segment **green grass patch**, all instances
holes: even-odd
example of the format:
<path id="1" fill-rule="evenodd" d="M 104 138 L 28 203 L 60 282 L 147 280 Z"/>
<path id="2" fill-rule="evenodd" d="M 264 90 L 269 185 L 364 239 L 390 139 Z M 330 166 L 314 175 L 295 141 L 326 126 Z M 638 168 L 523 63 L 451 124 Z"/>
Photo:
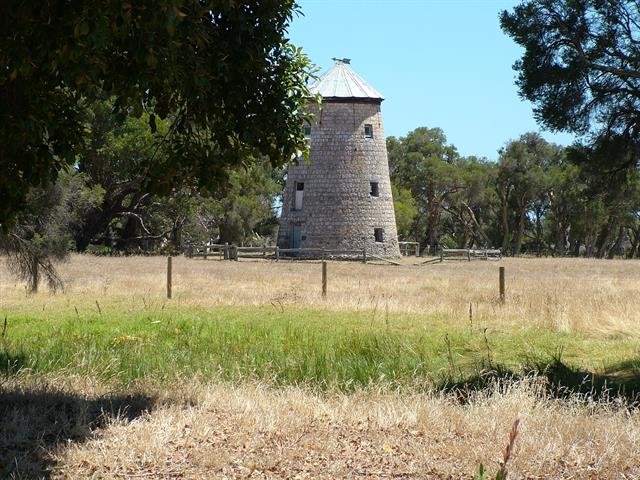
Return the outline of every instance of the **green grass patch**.
<path id="1" fill-rule="evenodd" d="M 454 323 L 448 318 L 342 312 L 303 308 L 245 307 L 222 307 L 212 308 L 171 306 L 165 309 L 116 310 L 79 314 L 74 311 L 34 312 L 9 315 L 0 361 L 6 375 L 28 368 L 35 373 L 66 373 L 95 376 L 125 384 L 144 379 L 168 383 L 178 377 L 190 376 L 234 382 L 259 379 L 278 385 L 307 385 L 314 388 L 348 390 L 373 386 L 419 389 L 463 381 L 481 375 L 480 369 L 490 366 L 521 373 L 527 366 L 553 358 L 561 349 L 563 362 L 571 368 L 604 373 L 625 364 L 628 372 L 638 368 L 638 342 L 631 339 L 604 339 L 584 335 L 522 329 L 514 331 L 487 329 Z"/>

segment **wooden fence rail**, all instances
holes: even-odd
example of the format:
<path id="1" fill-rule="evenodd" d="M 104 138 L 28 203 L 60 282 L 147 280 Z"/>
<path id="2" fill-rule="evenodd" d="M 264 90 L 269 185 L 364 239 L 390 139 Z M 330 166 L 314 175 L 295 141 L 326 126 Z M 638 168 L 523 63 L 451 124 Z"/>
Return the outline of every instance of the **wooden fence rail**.
<path id="1" fill-rule="evenodd" d="M 208 245 L 189 245 L 185 251 L 185 255 L 189 258 L 195 258 L 200 257 L 205 258 L 216 255 L 223 259 L 237 260 L 239 258 L 275 258 L 276 261 L 286 259 L 313 258 L 329 259 L 327 258 L 339 259 L 360 260 L 366 263 L 368 255 L 366 249 L 352 250 L 336 250 L 317 248 L 281 248 L 277 246 L 257 246 L 239 247 L 234 245 L 222 244 L 212 244 Z"/>
<path id="2" fill-rule="evenodd" d="M 501 250 L 497 249 L 455 249 L 441 248 L 440 253 L 440 261 L 449 260 L 456 260 L 471 261 L 472 259 L 489 260 L 500 260 L 502 257 Z"/>
<path id="3" fill-rule="evenodd" d="M 336 250 L 317 248 L 281 248 L 277 246 L 238 246 L 226 244 L 211 244 L 207 245 L 189 245 L 184 253 L 188 258 L 201 257 L 205 258 L 215 256 L 221 259 L 236 260 L 240 258 L 271 258 L 277 260 L 291 260 L 308 258 L 325 259 L 359 260 L 365 263 L 369 260 L 389 261 L 373 254 L 365 249 L 350 249 Z M 454 260 L 470 261 L 475 259 L 486 260 L 500 260 L 502 256 L 500 249 L 456 249 L 440 248 L 440 262 L 447 260 Z M 419 256 L 418 244 L 414 242 L 399 242 L 404 245 L 401 251 L 405 255 L 410 254 L 409 247 L 415 248 L 414 252 Z"/>
<path id="4" fill-rule="evenodd" d="M 398 243 L 401 255 L 406 256 L 414 255 L 419 258 L 420 252 L 419 243 L 417 242 L 399 241 Z"/>
<path id="5" fill-rule="evenodd" d="M 195 257 L 204 257 L 205 259 L 209 256 L 217 254 L 222 258 L 225 252 L 228 248 L 228 244 L 210 244 L 206 245 L 189 245 L 185 251 L 185 255 L 190 258 Z"/>

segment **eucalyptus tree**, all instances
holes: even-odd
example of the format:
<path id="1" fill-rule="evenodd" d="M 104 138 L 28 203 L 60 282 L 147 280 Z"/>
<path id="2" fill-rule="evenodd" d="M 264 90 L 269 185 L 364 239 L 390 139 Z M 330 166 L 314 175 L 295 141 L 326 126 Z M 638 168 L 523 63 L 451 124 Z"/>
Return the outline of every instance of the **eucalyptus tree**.
<path id="1" fill-rule="evenodd" d="M 449 196 L 446 203 L 441 206 L 447 214 L 447 221 L 452 243 L 460 248 L 491 247 L 495 244 L 491 237 L 495 222 L 495 213 L 497 202 L 497 197 L 494 187 L 497 172 L 495 164 L 485 159 L 474 157 L 456 159 L 457 179 L 460 188 Z"/>
<path id="2" fill-rule="evenodd" d="M 167 194 L 178 183 L 191 180 L 204 189 L 223 183 L 229 167 L 239 166 L 248 158 L 267 158 L 275 165 L 283 164 L 306 148 L 300 117 L 301 107 L 308 97 L 309 64 L 306 56 L 288 41 L 286 31 L 298 7 L 293 0 L 256 1 L 214 0 L 76 1 L 52 0 L 44 3 L 18 0 L 0 1 L 0 168 L 0 227 L 6 232 L 25 203 L 31 187 L 51 185 L 62 170 L 76 162 L 76 155 L 85 141 L 82 102 L 93 99 L 105 92 L 115 97 L 114 109 L 119 118 L 140 117 L 150 106 L 154 107 L 147 119 L 150 131 L 155 131 L 158 119 L 169 119 L 171 125 L 162 140 L 168 154 L 163 160 L 152 156 L 142 164 L 147 191 Z"/>
<path id="3" fill-rule="evenodd" d="M 84 228 L 76 233 L 76 249 L 83 251 L 91 244 L 111 246 L 116 249 L 153 251 L 161 248 L 181 252 L 186 241 L 205 241 L 220 237 L 229 242 L 241 242 L 263 223 L 274 223 L 273 201 L 278 192 L 282 174 L 282 168 L 273 168 L 268 161 L 256 161 L 250 158 L 245 159 L 246 166 L 228 167 L 223 174 L 228 178 L 225 183 L 209 189 L 198 188 L 196 182 L 186 182 L 164 194 L 153 194 L 146 189 L 145 165 L 152 161 L 167 162 L 171 151 L 155 141 L 170 129 L 170 121 L 156 120 L 156 134 L 147 129 L 148 113 L 143 113 L 141 118 L 128 118 L 120 122 L 113 113 L 113 98 L 108 98 L 93 103 L 86 109 L 88 144 L 78 158 L 77 169 L 88 177 L 92 184 L 102 187 L 105 192 L 102 199 L 85 218 Z"/>
<path id="4" fill-rule="evenodd" d="M 500 200 L 501 210 L 501 221 L 503 237 L 502 244 L 503 251 L 510 251 L 515 255 L 519 255 L 523 244 L 525 233 L 532 211 L 538 222 L 542 221 L 547 200 L 544 195 L 546 179 L 546 172 L 556 152 L 557 148 L 548 143 L 538 133 L 526 133 L 517 140 L 511 141 L 501 150 L 497 170 L 496 191 Z M 538 212 L 534 211 L 537 206 Z"/>
<path id="5" fill-rule="evenodd" d="M 411 190 L 407 188 L 399 188 L 392 183 L 392 191 L 394 206 L 394 210 L 399 240 L 400 239 L 407 241 L 418 241 L 414 227 L 414 223 L 418 212 L 416 201 L 412 195 Z"/>
<path id="6" fill-rule="evenodd" d="M 6 255 L 9 268 L 22 280 L 26 282 L 28 291 L 32 293 L 37 291 L 42 279 L 46 280 L 52 291 L 61 288 L 63 284 L 54 267 L 54 262 L 64 259 L 72 246 L 74 235 L 83 228 L 84 217 L 101 202 L 104 191 L 100 186 L 91 186 L 88 177 L 73 170 L 66 170 L 61 172 L 56 182 L 44 188 L 30 188 L 24 207 L 18 215 L 10 232 L 0 237 L 0 252 Z"/>
<path id="7" fill-rule="evenodd" d="M 521 96 L 533 102 L 537 121 L 551 130 L 562 130 L 580 134 L 591 145 L 595 140 L 600 146 L 610 148 L 610 153 L 601 158 L 600 173 L 631 172 L 640 160 L 640 7 L 637 0 L 525 0 L 510 11 L 503 11 L 500 16 L 501 28 L 524 49 L 523 57 L 513 65 L 518 74 L 517 81 Z"/>
<path id="8" fill-rule="evenodd" d="M 397 188 L 408 189 L 416 203 L 417 213 L 414 220 L 417 239 L 420 243 L 421 249 L 437 247 L 440 243 L 441 229 L 442 204 L 462 186 L 455 163 L 459 156 L 455 146 L 446 144 L 446 137 L 440 128 L 419 127 L 401 138 L 389 137 L 387 141 L 389 157 L 391 179 Z"/>

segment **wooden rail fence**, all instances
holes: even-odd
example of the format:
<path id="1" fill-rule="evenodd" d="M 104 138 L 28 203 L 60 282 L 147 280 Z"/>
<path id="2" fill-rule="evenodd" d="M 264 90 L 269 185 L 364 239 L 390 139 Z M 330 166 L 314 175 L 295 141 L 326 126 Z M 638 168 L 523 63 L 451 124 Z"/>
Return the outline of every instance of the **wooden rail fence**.
<path id="1" fill-rule="evenodd" d="M 501 250 L 497 249 L 455 249 L 441 248 L 440 253 L 440 261 L 449 260 L 457 260 L 470 261 L 474 259 L 487 260 L 500 260 L 502 257 Z"/>
<path id="2" fill-rule="evenodd" d="M 400 241 L 398 242 L 401 255 L 406 256 L 414 255 L 419 258 L 420 252 L 419 243 L 417 242 Z"/>
<path id="3" fill-rule="evenodd" d="M 277 246 L 260 246 L 242 247 L 226 244 L 211 244 L 207 245 L 191 245 L 186 248 L 185 255 L 189 258 L 194 258 L 201 257 L 205 259 L 209 257 L 216 257 L 227 260 L 237 260 L 240 258 L 271 258 L 277 261 L 282 260 L 291 260 L 308 258 L 321 259 L 334 259 L 359 260 L 366 263 L 368 258 L 372 258 L 379 259 L 379 257 L 367 253 L 366 249 L 355 250 L 336 250 L 313 248 L 281 248 Z"/>

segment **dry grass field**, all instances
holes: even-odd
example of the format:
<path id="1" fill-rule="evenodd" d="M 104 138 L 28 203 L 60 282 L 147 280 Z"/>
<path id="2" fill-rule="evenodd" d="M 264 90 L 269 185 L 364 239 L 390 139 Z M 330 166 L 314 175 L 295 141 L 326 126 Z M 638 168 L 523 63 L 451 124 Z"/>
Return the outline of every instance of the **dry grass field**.
<path id="1" fill-rule="evenodd" d="M 266 262 L 254 261 L 226 262 L 178 257 L 174 259 L 173 298 L 171 302 L 173 306 L 266 305 L 273 304 L 294 305 L 332 310 L 393 312 L 443 316 L 455 321 L 468 322 L 470 303 L 476 318 L 505 328 L 536 327 L 563 332 L 580 332 L 610 336 L 621 335 L 640 336 L 640 309 L 637 304 L 640 291 L 640 264 L 634 261 L 611 261 L 588 259 L 504 259 L 499 263 L 506 268 L 507 304 L 500 307 L 498 300 L 498 264 L 494 262 L 448 262 L 417 266 L 418 260 L 409 256 L 404 267 L 341 262 L 330 262 L 328 277 L 328 300 L 321 298 L 321 270 L 318 262 Z M 16 283 L 2 266 L 0 272 L 0 297 L 3 309 L 18 311 L 49 307 L 53 309 L 69 305 L 93 309 L 97 300 L 106 307 L 123 305 L 134 308 L 147 302 L 166 303 L 166 259 L 159 257 L 113 257 L 74 256 L 59 268 L 66 285 L 65 295 L 41 294 L 35 297 L 27 296 L 23 286 Z"/>
<path id="2" fill-rule="evenodd" d="M 385 387 L 382 383 L 347 391 L 336 388 L 320 390 L 302 385 L 280 385 L 258 379 L 223 381 L 196 372 L 188 376 L 177 372 L 170 383 L 142 375 L 120 383 L 115 378 L 76 373 L 72 364 L 58 368 L 50 358 L 43 372 L 30 368 L 12 372 L 7 369 L 0 382 L 0 475 L 18 478 L 471 478 L 480 461 L 495 473 L 513 420 L 522 421 L 508 478 L 581 478 L 601 479 L 640 478 L 640 412 L 616 396 L 598 399 L 587 393 L 560 398 L 549 393 L 543 376 L 498 382 L 463 396 L 436 390 Z M 506 259 L 498 263 L 477 261 L 416 266 L 410 258 L 401 266 L 330 262 L 327 300 L 320 296 L 320 265 L 315 262 L 288 263 L 174 259 L 173 299 L 166 300 L 165 258 L 109 258 L 74 256 L 59 268 L 67 286 L 64 292 L 53 295 L 45 290 L 31 296 L 0 267 L 0 317 L 9 317 L 8 349 L 30 344 L 14 331 L 35 322 L 53 322 L 47 336 L 66 335 L 73 324 L 92 324 L 94 329 L 74 338 L 81 345 L 107 328 L 95 318 L 107 318 L 114 323 L 138 316 L 153 325 L 180 311 L 195 324 L 209 313 L 237 307 L 240 314 L 273 315 L 300 315 L 300 323 L 347 319 L 354 336 L 376 324 L 384 336 L 420 335 L 415 342 L 427 339 L 431 327 L 474 331 L 463 339 L 467 342 L 489 330 L 499 344 L 504 337 L 507 352 L 524 338 L 555 336 L 576 350 L 576 357 L 593 371 L 611 358 L 631 366 L 619 375 L 636 376 L 640 349 L 640 266 L 639 262 L 572 259 Z M 506 266 L 507 300 L 503 307 L 498 300 L 498 265 Z M 139 333 L 126 336 L 120 330 L 116 339 L 129 340 Z M 112 342 L 107 347 L 115 352 L 120 345 Z"/>

